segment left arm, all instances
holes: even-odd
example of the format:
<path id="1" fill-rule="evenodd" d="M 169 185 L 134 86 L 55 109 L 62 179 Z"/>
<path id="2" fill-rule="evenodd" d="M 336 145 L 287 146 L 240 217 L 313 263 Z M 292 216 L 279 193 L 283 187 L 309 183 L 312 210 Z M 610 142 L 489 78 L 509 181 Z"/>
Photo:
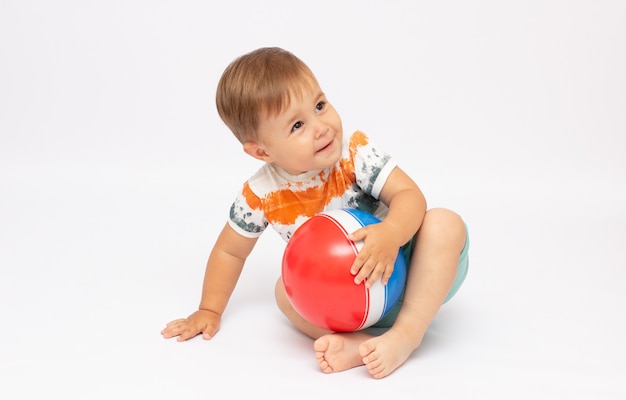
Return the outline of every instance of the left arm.
<path id="1" fill-rule="evenodd" d="M 364 240 L 364 245 L 356 258 L 351 270 L 356 284 L 366 280 L 366 286 L 370 287 L 377 279 L 381 278 L 383 285 L 387 283 L 392 273 L 399 248 L 410 240 L 421 226 L 426 210 L 426 201 L 423 194 L 417 184 L 403 171 L 396 166 L 389 176 L 381 191 L 379 198 L 389 209 L 388 214 L 381 223 L 370 225 L 353 232 L 349 239 L 355 241 Z"/>

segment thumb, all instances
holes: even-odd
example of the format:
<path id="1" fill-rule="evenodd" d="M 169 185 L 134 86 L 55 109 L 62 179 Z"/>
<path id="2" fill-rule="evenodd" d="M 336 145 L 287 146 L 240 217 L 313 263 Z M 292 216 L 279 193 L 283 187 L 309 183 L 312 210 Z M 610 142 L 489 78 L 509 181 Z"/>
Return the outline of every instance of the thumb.
<path id="1" fill-rule="evenodd" d="M 362 240 L 366 237 L 366 228 L 361 228 L 357 230 L 348 235 L 348 239 L 355 242 Z"/>
<path id="2" fill-rule="evenodd" d="M 212 338 L 215 334 L 217 330 L 217 328 L 212 327 L 208 327 L 204 329 L 202 335 L 203 339 L 208 340 L 212 339 Z"/>

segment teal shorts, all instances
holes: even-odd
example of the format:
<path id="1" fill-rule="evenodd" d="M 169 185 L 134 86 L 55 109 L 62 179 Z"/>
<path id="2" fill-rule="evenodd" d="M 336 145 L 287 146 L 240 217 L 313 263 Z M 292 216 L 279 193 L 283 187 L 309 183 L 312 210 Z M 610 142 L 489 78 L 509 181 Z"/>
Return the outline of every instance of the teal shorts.
<path id="1" fill-rule="evenodd" d="M 469 236 L 466 225 L 466 242 L 460 254 L 459 259 L 456 276 L 454 281 L 444 301 L 444 304 L 452 298 L 457 292 L 466 278 L 468 271 L 468 262 Z M 387 328 L 392 326 L 396 319 L 402 304 L 404 296 L 404 290 L 396 305 L 382 318 L 378 322 L 371 327 L 376 328 Z M 413 240 L 412 240 L 402 247 L 407 265 L 407 269 L 409 266 L 413 251 Z"/>

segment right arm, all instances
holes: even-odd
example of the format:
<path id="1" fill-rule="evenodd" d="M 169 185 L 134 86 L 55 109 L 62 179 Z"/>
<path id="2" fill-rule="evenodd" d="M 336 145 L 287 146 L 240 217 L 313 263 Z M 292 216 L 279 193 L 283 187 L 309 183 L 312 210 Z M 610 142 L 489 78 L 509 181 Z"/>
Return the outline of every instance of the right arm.
<path id="1" fill-rule="evenodd" d="M 209 339 L 213 337 L 219 328 L 222 315 L 233 292 L 247 258 L 257 242 L 257 238 L 247 238 L 239 234 L 227 223 L 221 232 L 208 259 L 203 284 L 201 302 L 198 310 L 185 319 L 178 319 L 170 322 L 160 333 L 166 338 L 178 336 L 177 341 L 183 341 L 191 338 L 201 333 L 204 339 Z"/>

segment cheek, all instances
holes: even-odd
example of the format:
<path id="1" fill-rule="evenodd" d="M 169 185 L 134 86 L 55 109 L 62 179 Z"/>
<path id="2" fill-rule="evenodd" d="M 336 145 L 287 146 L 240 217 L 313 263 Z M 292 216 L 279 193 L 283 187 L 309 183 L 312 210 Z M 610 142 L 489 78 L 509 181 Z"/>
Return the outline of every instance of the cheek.
<path id="1" fill-rule="evenodd" d="M 342 125 L 342 122 L 340 117 L 338 113 L 335 110 L 333 117 L 334 125 L 341 129 Z"/>

